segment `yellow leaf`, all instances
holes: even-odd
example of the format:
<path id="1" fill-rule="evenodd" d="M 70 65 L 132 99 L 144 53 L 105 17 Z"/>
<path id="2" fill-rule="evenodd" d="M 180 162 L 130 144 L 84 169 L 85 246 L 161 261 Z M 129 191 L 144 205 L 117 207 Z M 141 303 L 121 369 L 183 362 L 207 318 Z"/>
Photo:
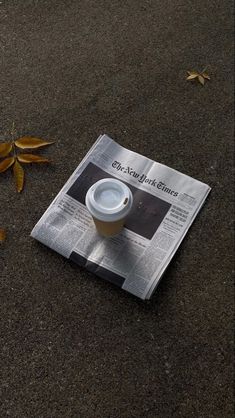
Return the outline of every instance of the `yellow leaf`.
<path id="1" fill-rule="evenodd" d="M 204 86 L 206 80 L 210 80 L 210 76 L 206 73 L 206 67 L 202 72 L 192 71 L 187 71 L 188 76 L 187 76 L 186 80 L 198 80 L 200 84 Z"/>
<path id="2" fill-rule="evenodd" d="M 15 158 L 13 157 L 10 157 L 6 158 L 2 161 L 0 163 L 0 173 L 4 172 L 5 171 L 15 162 Z"/>
<path id="3" fill-rule="evenodd" d="M 5 230 L 0 228 L 0 242 L 3 242 L 6 238 L 6 231 Z"/>
<path id="4" fill-rule="evenodd" d="M 23 149 L 27 148 L 31 148 L 32 149 L 41 147 L 55 143 L 50 141 L 45 141 L 42 139 L 34 137 L 26 136 L 25 136 L 16 140 L 15 143 L 16 146 Z"/>
<path id="5" fill-rule="evenodd" d="M 196 71 L 187 71 L 187 72 L 189 76 L 194 75 L 196 76 L 194 77 L 198 76 L 198 72 Z"/>
<path id="6" fill-rule="evenodd" d="M 8 155 L 11 152 L 12 148 L 12 144 L 10 143 L 0 143 L 0 157 L 4 157 Z"/>
<path id="7" fill-rule="evenodd" d="M 205 84 L 205 80 L 202 75 L 198 75 L 198 79 L 201 84 L 204 85 Z"/>
<path id="8" fill-rule="evenodd" d="M 210 76 L 205 72 L 204 72 L 200 75 L 202 75 L 204 79 L 210 80 Z"/>
<path id="9" fill-rule="evenodd" d="M 13 171 L 15 179 L 17 191 L 20 192 L 22 191 L 24 184 L 24 171 L 22 167 L 16 159 L 14 166 L 13 167 Z"/>
<path id="10" fill-rule="evenodd" d="M 189 75 L 186 79 L 187 80 L 192 80 L 198 77 L 198 74 L 193 74 Z"/>
<path id="11" fill-rule="evenodd" d="M 17 157 L 18 161 L 19 161 L 23 163 L 46 163 L 50 162 L 49 159 L 46 158 L 42 156 L 31 154 L 18 154 Z"/>

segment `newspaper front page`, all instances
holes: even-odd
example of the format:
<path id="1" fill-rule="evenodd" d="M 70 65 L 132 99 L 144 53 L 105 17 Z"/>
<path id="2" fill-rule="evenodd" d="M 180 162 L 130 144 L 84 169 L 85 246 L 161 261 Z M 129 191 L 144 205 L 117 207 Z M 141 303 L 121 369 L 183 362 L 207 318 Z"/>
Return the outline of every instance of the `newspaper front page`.
<path id="1" fill-rule="evenodd" d="M 67 258 L 86 268 L 90 271 L 142 299 L 149 299 L 154 291 L 161 277 L 203 204 L 210 190 L 209 186 L 175 170 L 122 147 L 106 135 L 101 135 L 84 158 L 32 231 L 31 236 Z M 90 186 L 99 180 L 107 177 L 119 179 L 128 185 L 133 194 L 133 206 L 126 220 L 124 228 L 120 234 L 111 238 L 104 238 L 97 233 L 92 218 L 85 205 L 85 197 Z"/>

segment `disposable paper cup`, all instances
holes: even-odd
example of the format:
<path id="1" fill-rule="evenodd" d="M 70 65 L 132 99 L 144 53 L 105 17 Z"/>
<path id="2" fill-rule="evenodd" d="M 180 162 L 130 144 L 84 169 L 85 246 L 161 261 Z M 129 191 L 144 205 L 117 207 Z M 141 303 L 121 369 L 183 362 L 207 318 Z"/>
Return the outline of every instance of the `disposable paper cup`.
<path id="1" fill-rule="evenodd" d="M 92 217 L 98 232 L 105 237 L 117 235 L 122 229 L 124 225 L 125 219 L 131 209 L 133 201 L 132 191 L 124 184 L 119 180 L 107 178 L 97 182 L 91 186 L 86 195 L 86 205 Z"/>

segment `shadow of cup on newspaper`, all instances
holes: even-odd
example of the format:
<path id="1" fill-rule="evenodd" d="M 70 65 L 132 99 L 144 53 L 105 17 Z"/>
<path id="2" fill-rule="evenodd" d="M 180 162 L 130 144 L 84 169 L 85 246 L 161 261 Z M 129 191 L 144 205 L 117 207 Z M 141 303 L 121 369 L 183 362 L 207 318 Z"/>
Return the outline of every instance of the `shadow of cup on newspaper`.
<path id="1" fill-rule="evenodd" d="M 131 209 L 133 201 L 132 193 L 128 186 L 120 181 L 112 178 L 107 178 L 100 180 L 91 186 L 87 192 L 85 200 L 87 208 L 92 217 L 97 230 L 100 235 L 107 237 L 111 237 L 120 233 L 124 225 L 125 220 Z"/>

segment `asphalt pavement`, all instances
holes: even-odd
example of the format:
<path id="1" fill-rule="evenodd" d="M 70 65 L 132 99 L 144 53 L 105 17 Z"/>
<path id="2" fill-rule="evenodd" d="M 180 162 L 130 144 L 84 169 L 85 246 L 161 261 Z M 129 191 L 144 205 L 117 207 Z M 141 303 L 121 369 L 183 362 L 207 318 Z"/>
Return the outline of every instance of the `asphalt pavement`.
<path id="1" fill-rule="evenodd" d="M 233 288 L 232 284 L 233 256 L 233 223 L 233 38 L 232 1 L 148 0 L 99 0 L 40 0 L 1 0 L 0 5 L 0 143 L 10 139 L 11 125 L 15 122 L 15 137 L 27 134 L 55 141 L 54 145 L 40 152 L 53 160 L 51 165 L 27 166 L 24 192 L 16 193 L 11 171 L 0 175 L 0 227 L 7 228 L 7 239 L 0 247 L 0 388 L 0 418 L 233 418 Z M 151 301 L 143 302 L 66 260 L 29 237 L 31 230 L 101 132 L 106 133 L 126 147 L 211 185 L 212 192 L 167 271 Z M 186 81 L 187 70 L 201 71 L 206 67 L 211 79 L 203 87 L 199 83 Z"/>

